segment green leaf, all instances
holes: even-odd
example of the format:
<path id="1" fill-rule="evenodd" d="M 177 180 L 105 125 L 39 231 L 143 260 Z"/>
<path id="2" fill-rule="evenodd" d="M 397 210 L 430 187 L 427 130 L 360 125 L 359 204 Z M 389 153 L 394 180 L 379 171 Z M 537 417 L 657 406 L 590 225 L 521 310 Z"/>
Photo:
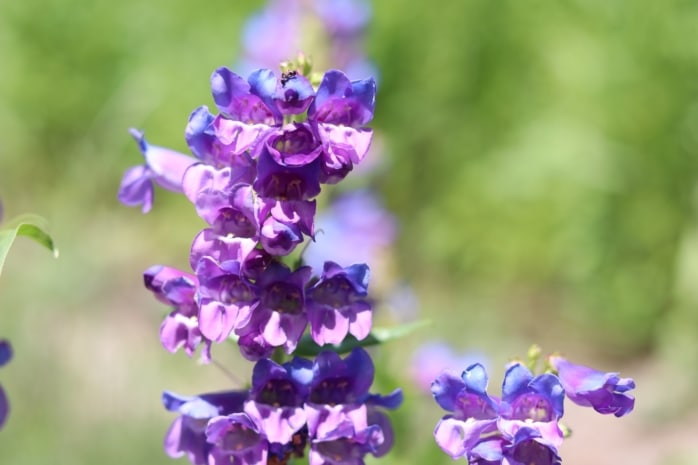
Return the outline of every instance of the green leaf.
<path id="1" fill-rule="evenodd" d="M 45 227 L 46 221 L 39 216 L 26 214 L 16 218 L 8 222 L 0 231 L 0 275 L 1 275 L 5 260 L 14 241 L 17 236 L 25 236 L 35 241 L 44 246 L 53 252 L 54 257 L 58 257 L 58 250 L 55 246 L 51 236 L 44 231 Z"/>
<path id="2" fill-rule="evenodd" d="M 356 347 L 366 347 L 381 344 L 391 340 L 400 338 L 410 334 L 416 330 L 431 324 L 430 320 L 421 320 L 409 323 L 389 328 L 374 328 L 366 338 L 360 341 L 353 336 L 349 335 L 343 342 L 337 345 L 327 344 L 320 346 L 312 340 L 311 334 L 305 334 L 301 339 L 293 355 L 306 356 L 315 356 L 324 350 L 329 350 L 341 354 L 348 353 Z"/>

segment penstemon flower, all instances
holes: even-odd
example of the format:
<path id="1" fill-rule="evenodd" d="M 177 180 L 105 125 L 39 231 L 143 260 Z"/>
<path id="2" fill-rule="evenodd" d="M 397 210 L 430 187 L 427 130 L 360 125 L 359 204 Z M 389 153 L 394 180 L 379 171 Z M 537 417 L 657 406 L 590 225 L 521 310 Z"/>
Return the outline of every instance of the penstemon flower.
<path id="1" fill-rule="evenodd" d="M 598 412 L 604 414 L 613 414 L 617 417 L 623 416 L 633 411 L 635 398 L 626 393 L 636 387 L 633 380 L 629 378 L 620 378 L 617 373 L 604 373 L 589 367 L 574 364 L 559 356 L 550 356 L 549 361 L 552 368 L 556 370 L 567 395 L 573 402 L 579 405 L 592 407 Z"/>
<path id="2" fill-rule="evenodd" d="M 465 458 L 470 464 L 513 464 L 558 465 L 561 461 L 558 450 L 564 439 L 563 429 L 560 422 L 564 412 L 564 399 L 566 394 L 576 403 L 593 407 L 602 413 L 613 413 L 609 404 L 627 406 L 627 401 L 612 397 L 609 386 L 620 379 L 612 374 L 606 376 L 592 369 L 571 364 L 564 359 L 555 356 L 550 358 L 549 363 L 553 370 L 536 376 L 522 362 L 514 362 L 508 366 L 504 378 L 501 397 L 492 397 L 487 392 L 488 377 L 484 367 L 479 364 L 470 365 L 459 377 L 450 372 L 443 372 L 432 384 L 432 392 L 436 401 L 442 408 L 451 413 L 441 418 L 434 431 L 436 443 L 452 458 Z M 618 395 L 633 399 L 624 392 L 635 387 L 632 379 L 621 379 Z M 596 391 L 598 402 L 589 400 L 589 393 Z M 610 395 L 600 396 L 597 391 L 605 391 Z M 532 358 L 534 366 L 538 355 Z"/>
<path id="3" fill-rule="evenodd" d="M 197 161 L 193 158 L 168 149 L 148 144 L 142 132 L 132 129 L 131 133 L 138 144 L 145 160 L 145 164 L 128 169 L 124 174 L 118 194 L 119 200 L 126 205 L 131 206 L 142 205 L 142 213 L 147 213 L 152 207 L 154 196 L 154 183 L 168 190 L 181 193 L 182 189 L 181 185 L 182 177 L 187 168 Z"/>
<path id="4" fill-rule="evenodd" d="M 181 413 L 174 421 L 166 434 L 164 445 L 165 451 L 170 457 L 175 458 L 187 455 L 191 463 L 195 465 L 206 465 L 214 446 L 207 441 L 206 429 L 210 419 L 240 411 L 247 396 L 246 391 L 232 391 L 204 394 L 197 396 L 182 396 L 166 391 L 162 397 L 162 402 L 167 410 Z"/>
<path id="5" fill-rule="evenodd" d="M 163 402 L 168 410 L 180 413 L 171 426 L 165 438 L 165 449 L 172 458 L 187 455 L 192 464 L 221 463 L 286 463 L 291 458 L 303 457 L 308 444 L 310 464 L 333 463 L 360 464 L 367 453 L 380 457 L 392 447 L 392 425 L 381 409 L 395 409 L 402 403 L 402 393 L 399 389 L 387 396 L 369 394 L 374 368 L 370 357 L 364 349 L 356 348 L 344 360 L 333 352 L 321 352 L 314 361 L 298 357 L 281 365 L 269 359 L 260 359 L 254 367 L 250 389 L 246 391 L 232 391 L 186 397 L 167 392 L 163 395 Z"/>

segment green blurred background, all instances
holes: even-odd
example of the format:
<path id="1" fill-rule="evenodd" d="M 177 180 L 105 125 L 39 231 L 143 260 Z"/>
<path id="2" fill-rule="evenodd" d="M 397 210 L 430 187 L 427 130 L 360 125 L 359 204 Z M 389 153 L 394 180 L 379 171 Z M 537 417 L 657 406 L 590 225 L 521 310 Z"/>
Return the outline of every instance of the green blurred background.
<path id="1" fill-rule="evenodd" d="M 698 380 L 698 236 L 696 183 L 698 136 L 698 3 L 689 0 L 610 2 L 598 0 L 523 1 L 457 0 L 436 2 L 377 1 L 366 47 L 381 72 L 375 127 L 382 134 L 389 165 L 376 183 L 402 225 L 394 265 L 416 290 L 420 301 L 420 317 L 432 320 L 430 328 L 376 351 L 380 390 L 404 385 L 408 403 L 394 417 L 398 426 L 397 448 L 383 463 L 451 463 L 429 436 L 441 412 L 407 377 L 412 349 L 425 340 L 443 338 L 459 350 L 485 353 L 490 362 L 492 392 L 498 392 L 504 362 L 537 341 L 547 351 L 560 350 L 574 360 L 637 378 L 638 411 L 626 419 L 601 418 L 569 406 L 569 422 L 576 433 L 561 450 L 566 464 L 694 464 L 698 454 L 687 433 L 698 420 L 695 385 Z M 189 394 L 231 387 L 231 381 L 216 368 L 197 365 L 181 354 L 171 355 L 160 348 L 157 333 L 163 310 L 142 288 L 141 271 L 157 262 L 186 268 L 189 243 L 201 226 L 186 198 L 158 190 L 155 210 L 147 216 L 116 203 L 116 194 L 123 170 L 141 161 L 127 128 L 145 128 L 150 142 L 186 151 L 182 132 L 192 108 L 211 104 L 208 76 L 216 67 L 235 63 L 242 23 L 262 2 L 212 0 L 198 4 L 182 0 L 0 1 L 0 193 L 8 216 L 31 210 L 46 217 L 62 254 L 58 260 L 28 241 L 17 241 L 0 280 L 0 336 L 12 339 L 16 359 L 0 371 L 0 382 L 10 394 L 12 414 L 0 437 L 0 465 L 171 464 L 160 445 L 172 415 L 162 410 L 158 399 L 163 388 Z M 219 348 L 213 355 L 244 379 L 251 369 L 232 349 Z"/>

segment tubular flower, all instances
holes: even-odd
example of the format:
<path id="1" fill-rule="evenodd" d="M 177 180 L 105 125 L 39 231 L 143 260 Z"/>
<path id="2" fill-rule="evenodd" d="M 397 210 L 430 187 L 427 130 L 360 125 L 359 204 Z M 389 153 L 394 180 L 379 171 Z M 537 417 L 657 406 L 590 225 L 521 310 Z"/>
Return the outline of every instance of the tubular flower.
<path id="1" fill-rule="evenodd" d="M 605 373 L 586 366 L 574 364 L 559 356 L 550 356 L 549 363 L 556 371 L 568 397 L 575 403 L 582 406 L 591 407 L 598 412 L 604 414 L 612 414 L 619 418 L 633 411 L 635 399 L 627 392 L 635 388 L 635 381 L 630 378 L 620 378 L 617 373 Z"/>
<path id="2" fill-rule="evenodd" d="M 187 455 L 191 463 L 195 465 L 208 465 L 213 447 L 207 440 L 206 428 L 209 420 L 222 415 L 227 415 L 242 411 L 244 401 L 247 397 L 247 392 L 239 391 L 226 391 L 217 393 L 203 394 L 199 396 L 182 396 L 169 392 L 164 392 L 162 398 L 163 404 L 167 410 L 177 412 L 181 414 L 173 421 L 166 435 L 164 445 L 165 451 L 170 457 L 175 458 Z"/>
<path id="3" fill-rule="evenodd" d="M 498 416 L 498 399 L 491 397 L 487 394 L 488 377 L 484 367 L 479 364 L 474 364 L 464 371 L 460 378 L 446 372 L 439 376 L 432 385 L 432 393 L 437 403 L 445 410 L 452 413 L 442 418 L 435 428 L 434 434 L 437 444 L 449 455 L 453 458 L 464 457 L 470 459 L 469 455 L 472 449 L 497 431 L 496 420 Z"/>
<path id="4" fill-rule="evenodd" d="M 324 351 L 317 356 L 312 367 L 312 380 L 309 385 L 309 395 L 306 407 L 310 438 L 314 448 L 315 460 L 320 460 L 324 449 L 328 452 L 337 448 L 338 457 L 356 457 L 348 453 L 352 451 L 362 457 L 369 452 L 377 458 L 387 453 L 393 445 L 393 432 L 392 425 L 382 409 L 395 409 L 403 402 L 402 393 L 399 389 L 386 396 L 368 393 L 374 377 L 374 365 L 368 353 L 360 348 L 355 348 L 344 360 L 334 352 Z M 340 461 L 339 463 L 355 463 Z"/>
<path id="5" fill-rule="evenodd" d="M 370 332 L 372 321 L 371 305 L 368 300 L 367 293 L 369 274 L 368 266 L 364 264 L 359 264 L 344 268 L 333 262 L 325 262 L 322 277 L 308 292 L 307 308 L 313 340 L 320 345 L 329 344 L 338 344 L 350 333 L 360 340 L 364 339 Z"/>
<path id="6" fill-rule="evenodd" d="M 501 415 L 507 419 L 539 421 L 546 422 L 555 421 L 563 416 L 564 391 L 559 379 L 551 374 L 543 374 L 534 377 L 530 370 L 517 361 L 506 370 L 502 389 L 503 393 L 500 408 Z"/>
<path id="7" fill-rule="evenodd" d="M 179 348 L 183 348 L 189 357 L 192 357 L 198 346 L 203 343 L 204 348 L 201 354 L 202 360 L 206 362 L 210 361 L 210 349 L 211 341 L 203 336 L 199 328 L 198 319 L 199 308 L 194 298 L 198 287 L 198 279 L 193 275 L 167 266 L 155 265 L 144 272 L 144 279 L 145 287 L 151 291 L 158 300 L 173 307 L 172 311 L 166 316 L 160 327 L 160 337 L 163 347 L 171 353 L 176 352 Z"/>
<path id="8" fill-rule="evenodd" d="M 311 269 L 307 267 L 302 267 L 292 272 L 288 267 L 277 262 L 273 262 L 260 277 L 256 284 L 258 292 L 258 299 L 254 302 L 249 319 L 235 331 L 239 336 L 254 339 L 260 336 L 265 343 L 273 347 L 283 346 L 288 355 L 294 350 L 307 325 L 307 318 L 305 308 L 305 287 L 310 278 Z"/>
<path id="9" fill-rule="evenodd" d="M 137 142 L 145 160 L 145 164 L 130 168 L 124 174 L 118 194 L 119 200 L 127 206 L 135 206 L 142 205 L 142 212 L 146 213 L 151 209 L 154 196 L 154 183 L 173 192 L 182 192 L 182 179 L 186 169 L 197 161 L 193 158 L 168 149 L 148 144 L 142 132 L 131 129 L 131 134 Z"/>

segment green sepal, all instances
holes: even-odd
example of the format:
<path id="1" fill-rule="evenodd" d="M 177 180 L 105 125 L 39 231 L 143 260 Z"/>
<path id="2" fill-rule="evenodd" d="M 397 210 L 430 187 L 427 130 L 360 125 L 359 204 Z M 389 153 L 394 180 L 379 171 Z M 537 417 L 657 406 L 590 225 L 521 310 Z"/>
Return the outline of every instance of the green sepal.
<path id="1" fill-rule="evenodd" d="M 317 356 L 321 351 L 329 350 L 339 354 L 347 353 L 357 347 L 366 347 L 380 344 L 409 335 L 416 330 L 431 324 L 430 320 L 420 320 L 389 328 L 374 328 L 368 336 L 362 340 L 357 340 L 353 335 L 348 335 L 342 343 L 336 345 L 332 344 L 318 345 L 308 333 L 304 334 L 296 348 L 293 355 L 304 356 Z"/>
<path id="2" fill-rule="evenodd" d="M 11 220 L 0 230 L 0 274 L 1 276 L 4 263 L 11 247 L 14 241 L 17 236 L 25 236 L 37 242 L 52 251 L 55 258 L 57 258 L 59 253 L 50 235 L 45 231 L 46 225 L 46 220 L 37 215 L 25 214 Z"/>

